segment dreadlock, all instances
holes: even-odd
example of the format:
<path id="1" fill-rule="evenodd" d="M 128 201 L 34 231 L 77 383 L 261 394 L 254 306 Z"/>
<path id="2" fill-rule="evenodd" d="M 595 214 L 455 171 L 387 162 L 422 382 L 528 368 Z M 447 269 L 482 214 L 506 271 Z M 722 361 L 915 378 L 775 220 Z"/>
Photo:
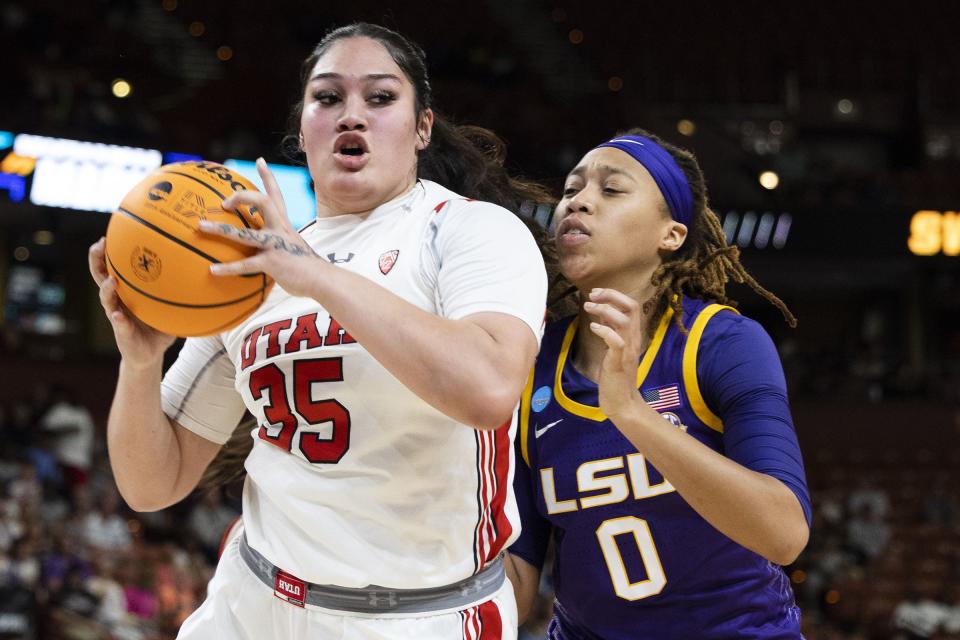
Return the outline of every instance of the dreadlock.
<path id="1" fill-rule="evenodd" d="M 643 303 L 642 311 L 652 319 L 647 328 L 650 338 L 668 307 L 673 308 L 675 324 L 684 334 L 682 300 L 684 294 L 700 299 L 711 300 L 734 307 L 738 303 L 727 296 L 726 286 L 731 280 L 748 286 L 756 293 L 778 308 L 789 326 L 794 328 L 798 321 L 782 300 L 759 284 L 747 271 L 740 261 L 739 247 L 728 245 L 719 218 L 708 206 L 705 179 L 695 157 L 691 152 L 666 142 L 655 135 L 639 127 L 618 135 L 638 135 L 652 139 L 669 152 L 683 171 L 692 191 L 694 215 L 687 239 L 680 248 L 663 261 L 653 274 L 651 282 L 656 289 L 652 297 Z"/>

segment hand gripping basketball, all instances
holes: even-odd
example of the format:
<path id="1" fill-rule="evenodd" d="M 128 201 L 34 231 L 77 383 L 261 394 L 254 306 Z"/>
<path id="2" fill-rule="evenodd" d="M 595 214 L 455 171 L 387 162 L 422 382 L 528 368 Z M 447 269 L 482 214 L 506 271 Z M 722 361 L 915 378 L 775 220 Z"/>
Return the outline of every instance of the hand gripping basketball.
<path id="1" fill-rule="evenodd" d="M 174 341 L 174 336 L 162 333 L 137 320 L 123 305 L 117 293 L 117 278 L 108 274 L 105 259 L 105 238 L 101 237 L 88 251 L 88 260 L 90 272 L 99 289 L 99 298 L 106 315 L 112 326 L 119 351 L 126 362 L 135 366 L 150 366 L 161 360 L 165 351 Z"/>
<path id="2" fill-rule="evenodd" d="M 142 322 L 164 333 L 181 336 L 204 336 L 223 332 L 237 325 L 256 310 L 268 294 L 274 282 L 262 274 L 224 278 L 213 277 L 209 269 L 210 264 L 235 261 L 255 254 L 253 248 L 202 233 L 197 226 L 201 220 L 209 220 L 245 228 L 260 228 L 263 219 L 245 206 L 233 212 L 224 210 L 220 203 L 236 191 L 256 191 L 256 186 L 228 167 L 213 162 L 189 161 L 164 165 L 146 176 L 126 194 L 111 218 L 106 235 L 105 257 L 108 273 L 116 278 L 116 291 L 126 308 Z"/>
<path id="3" fill-rule="evenodd" d="M 259 250 L 252 256 L 232 262 L 210 265 L 210 272 L 219 276 L 236 276 L 260 273 L 265 273 L 278 283 L 285 291 L 295 296 L 310 296 L 311 286 L 317 276 L 318 264 L 324 264 L 291 225 L 287 217 L 282 194 L 274 177 L 262 157 L 257 162 L 257 170 L 264 184 L 266 193 L 254 191 L 238 191 L 223 201 L 222 205 L 225 210 L 237 210 L 242 207 L 256 208 L 262 216 L 264 223 L 261 229 L 242 228 L 228 224 L 204 221 L 199 224 L 200 231 L 228 239 Z"/>

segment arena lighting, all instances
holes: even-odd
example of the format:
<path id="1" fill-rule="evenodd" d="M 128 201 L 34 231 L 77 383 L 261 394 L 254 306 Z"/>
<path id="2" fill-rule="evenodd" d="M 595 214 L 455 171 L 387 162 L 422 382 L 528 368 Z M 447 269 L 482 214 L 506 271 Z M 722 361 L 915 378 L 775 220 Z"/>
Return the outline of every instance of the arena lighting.
<path id="1" fill-rule="evenodd" d="M 13 255 L 16 260 L 22 262 L 26 261 L 29 257 L 30 253 L 28 248 L 23 246 L 19 246 L 14 249 Z"/>
<path id="2" fill-rule="evenodd" d="M 9 199 L 14 202 L 19 202 L 23 200 L 26 192 L 26 180 L 23 176 L 9 173 L 0 173 L 0 191 L 6 190 L 8 194 Z"/>
<path id="3" fill-rule="evenodd" d="M 233 49 L 229 46 L 225 45 L 219 47 L 216 52 L 218 59 L 225 62 L 230 60 L 233 56 Z"/>
<path id="4" fill-rule="evenodd" d="M 46 230 L 37 230 L 33 235 L 33 242 L 39 246 L 49 246 L 53 244 L 55 240 L 55 237 L 52 231 Z"/>
<path id="5" fill-rule="evenodd" d="M 960 214 L 952 211 L 943 212 L 930 210 L 922 210 L 914 213 L 911 218 L 907 243 L 909 250 L 914 254 L 920 256 L 931 256 L 942 252 L 945 256 L 955 256 L 960 255 Z"/>
<path id="6" fill-rule="evenodd" d="M 755 213 L 751 211 L 749 211 L 744 214 L 740 227 L 740 229 L 736 237 L 736 243 L 739 247 L 744 248 L 750 245 L 756 226 L 757 217 Z"/>
<path id="7" fill-rule="evenodd" d="M 306 168 L 279 164 L 268 163 L 269 168 L 276 179 L 283 194 L 289 220 L 295 228 L 299 228 L 316 218 L 316 204 L 310 176 Z M 247 160 L 227 159 L 223 164 L 239 173 L 251 181 L 260 189 L 264 189 L 263 183 L 257 171 L 255 162 Z"/>
<path id="8" fill-rule="evenodd" d="M 850 115 L 854 111 L 855 105 L 850 99 L 844 98 L 839 100 L 836 104 L 836 109 L 840 114 L 845 115 Z"/>
<path id="9" fill-rule="evenodd" d="M 618 76 L 611 76 L 608 81 L 608 89 L 614 92 L 619 92 L 623 87 L 623 80 Z"/>
<path id="10" fill-rule="evenodd" d="M 688 119 L 680 119 L 677 124 L 677 131 L 681 134 L 685 136 L 691 136 L 695 133 L 696 129 L 695 123 Z"/>
<path id="11" fill-rule="evenodd" d="M 34 159 L 35 163 L 29 197 L 31 202 L 38 205 L 92 211 L 111 212 L 127 192 L 145 175 L 160 165 L 161 153 L 157 150 L 128 147 L 25 134 L 15 136 L 13 151 L 17 156 Z"/>
<path id="12" fill-rule="evenodd" d="M 776 189 L 779 184 L 779 177 L 777 173 L 768 170 L 761 173 L 758 178 L 760 183 L 765 189 L 772 190 Z"/>
<path id="13" fill-rule="evenodd" d="M 121 99 L 128 97 L 132 91 L 132 87 L 130 83 L 124 79 L 118 78 L 113 81 L 111 85 L 111 89 L 114 96 Z"/>
<path id="14" fill-rule="evenodd" d="M 792 215 L 785 212 L 778 213 L 767 211 L 758 216 L 756 212 L 748 211 L 741 215 L 736 211 L 728 211 L 722 218 L 722 227 L 728 244 L 735 244 L 743 249 L 751 246 L 762 250 L 771 247 L 775 249 L 782 249 L 787 242 L 792 224 Z"/>

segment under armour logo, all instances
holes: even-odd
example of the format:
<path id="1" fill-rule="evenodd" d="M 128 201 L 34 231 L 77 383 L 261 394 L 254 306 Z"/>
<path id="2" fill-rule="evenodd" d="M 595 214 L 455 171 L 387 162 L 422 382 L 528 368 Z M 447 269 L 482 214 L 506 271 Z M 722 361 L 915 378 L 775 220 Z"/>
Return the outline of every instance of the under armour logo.
<path id="1" fill-rule="evenodd" d="M 342 263 L 346 263 L 352 260 L 355 254 L 351 252 L 346 254 L 346 257 L 338 257 L 335 252 L 327 254 L 327 258 L 331 263 L 335 264 Z"/>
<path id="2" fill-rule="evenodd" d="M 393 607 L 398 605 L 395 591 L 381 593 L 375 592 L 369 592 L 369 604 L 372 606 L 376 606 L 387 605 Z"/>
<path id="3" fill-rule="evenodd" d="M 473 583 L 461 585 L 460 590 L 461 596 L 466 597 L 476 593 L 480 592 L 481 588 L 479 584 Z"/>

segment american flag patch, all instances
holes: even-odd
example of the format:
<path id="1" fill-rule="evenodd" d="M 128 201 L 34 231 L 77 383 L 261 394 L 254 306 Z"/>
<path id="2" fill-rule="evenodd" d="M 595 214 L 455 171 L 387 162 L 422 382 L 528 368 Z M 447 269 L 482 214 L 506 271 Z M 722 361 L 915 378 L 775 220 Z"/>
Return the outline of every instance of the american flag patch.
<path id="1" fill-rule="evenodd" d="M 652 408 L 658 411 L 677 407 L 681 406 L 678 384 L 674 384 L 654 389 L 641 391 L 641 395 L 644 401 Z"/>

